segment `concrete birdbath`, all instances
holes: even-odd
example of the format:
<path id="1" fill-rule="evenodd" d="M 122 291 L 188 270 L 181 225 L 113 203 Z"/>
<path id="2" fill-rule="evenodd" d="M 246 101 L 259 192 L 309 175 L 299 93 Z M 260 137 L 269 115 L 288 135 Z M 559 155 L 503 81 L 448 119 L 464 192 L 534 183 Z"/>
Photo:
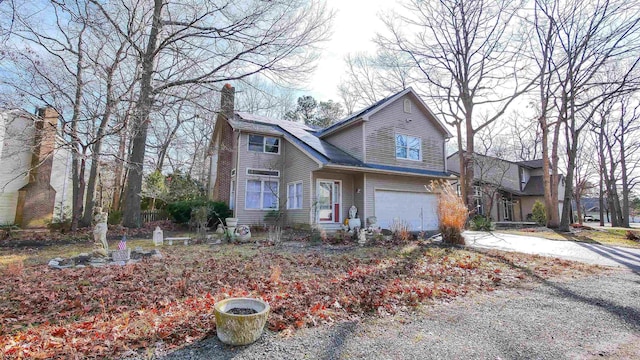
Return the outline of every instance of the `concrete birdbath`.
<path id="1" fill-rule="evenodd" d="M 247 345 L 256 341 L 262 334 L 268 315 L 270 308 L 268 304 L 260 299 L 248 298 L 230 298 L 217 302 L 214 306 L 217 336 L 223 343 L 231 345 Z"/>

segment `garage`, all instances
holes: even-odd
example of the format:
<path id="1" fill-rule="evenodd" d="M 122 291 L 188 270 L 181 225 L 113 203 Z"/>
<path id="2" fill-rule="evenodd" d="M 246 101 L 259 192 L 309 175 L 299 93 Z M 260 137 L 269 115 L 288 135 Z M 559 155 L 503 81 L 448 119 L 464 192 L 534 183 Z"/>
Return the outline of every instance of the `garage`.
<path id="1" fill-rule="evenodd" d="M 411 226 L 411 231 L 432 230 L 437 230 L 438 226 L 437 207 L 437 195 L 424 193 L 386 190 L 375 190 L 375 205 L 374 209 L 379 225 L 383 228 L 389 229 L 395 218 L 408 222 Z"/>

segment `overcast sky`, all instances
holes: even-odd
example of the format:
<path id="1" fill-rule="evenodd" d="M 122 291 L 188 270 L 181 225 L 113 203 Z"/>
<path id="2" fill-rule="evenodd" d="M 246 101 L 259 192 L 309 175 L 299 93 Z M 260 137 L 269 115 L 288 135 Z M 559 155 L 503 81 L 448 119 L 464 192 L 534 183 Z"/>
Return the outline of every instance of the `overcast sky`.
<path id="1" fill-rule="evenodd" d="M 326 0 L 328 8 L 335 9 L 335 14 L 333 21 L 333 33 L 330 40 L 322 44 L 323 49 L 316 71 L 307 85 L 308 92 L 318 100 L 325 101 L 331 99 L 336 101 L 340 100 L 337 94 L 337 88 L 344 74 L 344 58 L 348 53 L 363 52 L 375 52 L 375 46 L 371 40 L 377 31 L 381 30 L 383 26 L 377 15 L 394 7 L 396 0 Z"/>

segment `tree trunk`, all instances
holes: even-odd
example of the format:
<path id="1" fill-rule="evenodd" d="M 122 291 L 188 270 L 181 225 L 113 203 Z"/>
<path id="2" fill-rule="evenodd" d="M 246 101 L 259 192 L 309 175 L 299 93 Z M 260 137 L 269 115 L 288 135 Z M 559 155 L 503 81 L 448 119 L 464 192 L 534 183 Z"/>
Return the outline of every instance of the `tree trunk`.
<path id="1" fill-rule="evenodd" d="M 113 73 L 116 66 L 112 66 L 107 73 L 107 83 L 106 90 L 105 111 L 101 119 L 94 144 L 92 148 L 92 160 L 87 188 L 86 199 L 84 210 L 84 215 L 81 222 L 82 226 L 90 226 L 92 221 L 95 203 L 95 195 L 97 179 L 100 169 L 100 156 L 102 145 L 102 140 L 105 135 L 106 129 L 110 119 L 114 101 L 112 88 L 113 84 Z"/>
<path id="2" fill-rule="evenodd" d="M 456 122 L 456 128 L 458 140 L 458 144 L 459 164 L 460 172 L 459 176 L 460 182 L 460 192 L 461 190 L 460 196 L 466 203 L 467 199 L 466 195 L 467 193 L 466 184 L 465 160 L 465 156 L 462 143 L 463 138 L 462 137 L 461 126 L 461 122 Z"/>
<path id="3" fill-rule="evenodd" d="M 75 93 L 73 107 L 73 113 L 71 121 L 71 135 L 72 161 L 73 165 L 72 170 L 72 213 L 71 230 L 75 232 L 78 228 L 81 215 L 82 217 L 85 185 L 84 173 L 85 171 L 85 149 L 82 150 L 82 156 L 80 153 L 80 142 L 78 132 L 78 124 L 80 120 L 83 88 L 83 68 L 84 54 L 82 49 L 84 29 L 86 29 L 86 25 L 81 31 L 78 38 L 78 47 L 75 80 Z"/>
<path id="4" fill-rule="evenodd" d="M 142 57 L 142 74 L 140 84 L 140 95 L 136 107 L 132 127 L 133 133 L 126 191 L 123 224 L 124 226 L 137 228 L 141 226 L 141 195 L 143 176 L 143 165 L 146 147 L 146 142 L 151 110 L 154 101 L 153 84 L 152 84 L 157 44 L 158 35 L 161 28 L 161 14 L 163 6 L 163 0 L 154 0 L 153 20 L 149 35 L 145 53 Z"/>
<path id="5" fill-rule="evenodd" d="M 620 164 L 621 168 L 622 188 L 622 221 L 621 226 L 626 228 L 630 228 L 629 219 L 629 189 L 627 169 L 626 163 L 625 140 L 625 133 L 624 118 L 622 115 L 620 118 L 620 127 L 622 130 L 620 134 Z"/>

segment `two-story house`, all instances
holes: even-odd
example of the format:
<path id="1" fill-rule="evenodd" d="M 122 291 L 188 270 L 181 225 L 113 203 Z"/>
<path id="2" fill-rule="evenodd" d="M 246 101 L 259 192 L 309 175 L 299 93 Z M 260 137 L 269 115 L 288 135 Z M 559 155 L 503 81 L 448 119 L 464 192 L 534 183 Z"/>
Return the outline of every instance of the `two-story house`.
<path id="1" fill-rule="evenodd" d="M 409 88 L 379 101 L 325 129 L 315 130 L 303 124 L 284 120 L 276 120 L 234 111 L 235 89 L 228 84 L 222 89 L 221 110 L 218 116 L 209 150 L 211 163 L 209 198 L 228 202 L 240 224 L 261 224 L 270 211 L 279 210 L 283 212 L 287 223 L 317 224 L 326 229 L 337 229 L 347 217 L 350 207 L 355 205 L 363 225 L 368 217 L 375 216 L 380 226 L 387 228 L 397 219 L 409 223 L 414 231 L 437 229 L 437 195 L 430 192 L 428 186 L 432 180 L 443 179 L 454 180 L 447 170 L 445 143 L 452 135 L 414 91 Z"/>
<path id="2" fill-rule="evenodd" d="M 514 162 L 490 156 L 475 154 L 474 175 L 474 194 L 476 213 L 482 215 L 488 215 L 495 221 L 530 221 L 534 202 L 539 201 L 544 203 L 543 168 L 543 159 L 527 161 Z M 460 164 L 458 152 L 447 157 L 448 168 L 452 173 L 459 175 Z M 558 181 L 558 188 L 559 194 L 564 194 L 564 176 L 560 175 Z M 563 200 L 560 200 L 557 206 L 559 213 L 561 213 Z"/>

